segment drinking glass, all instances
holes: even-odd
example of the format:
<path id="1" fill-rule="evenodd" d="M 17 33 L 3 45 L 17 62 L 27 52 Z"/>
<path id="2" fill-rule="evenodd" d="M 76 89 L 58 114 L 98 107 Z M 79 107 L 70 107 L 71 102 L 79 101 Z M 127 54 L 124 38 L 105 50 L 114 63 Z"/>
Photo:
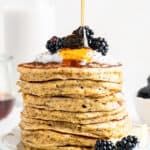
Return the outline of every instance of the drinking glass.
<path id="1" fill-rule="evenodd" d="M 10 113 L 14 105 L 14 100 L 15 100 L 13 92 L 13 74 L 12 70 L 13 72 L 12 59 L 14 59 L 10 56 L 4 55 L 0 55 L 0 120 L 2 120 L 7 117 Z"/>

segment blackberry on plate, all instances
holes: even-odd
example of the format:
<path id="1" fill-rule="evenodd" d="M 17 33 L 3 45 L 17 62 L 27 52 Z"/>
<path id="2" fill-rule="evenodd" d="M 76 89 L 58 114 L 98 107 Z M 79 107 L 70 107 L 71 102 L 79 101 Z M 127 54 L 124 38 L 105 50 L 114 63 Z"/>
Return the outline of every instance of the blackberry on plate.
<path id="1" fill-rule="evenodd" d="M 79 36 L 83 38 L 84 32 L 86 33 L 86 36 L 87 38 L 91 38 L 94 34 L 93 30 L 91 29 L 87 26 L 80 26 L 78 29 L 74 30 L 72 34 L 78 35 Z"/>
<path id="2" fill-rule="evenodd" d="M 129 135 L 130 136 L 124 137 L 120 142 L 119 140 L 116 144 L 116 149 L 119 150 L 133 150 L 139 142 L 138 141 L 137 137 Z"/>
<path id="3" fill-rule="evenodd" d="M 97 150 L 115 150 L 115 148 L 114 144 L 110 141 L 105 140 L 101 139 L 98 139 L 96 142 L 94 149 Z"/>
<path id="4" fill-rule="evenodd" d="M 90 47 L 98 52 L 101 52 L 103 54 L 101 55 L 106 55 L 108 51 L 108 45 L 105 39 L 100 37 L 96 38 L 90 38 L 88 41 L 88 43 Z"/>
<path id="5" fill-rule="evenodd" d="M 52 54 L 57 52 L 57 50 L 62 48 L 62 39 L 58 37 L 54 36 L 49 40 L 47 42 L 46 47 Z"/>
<path id="6" fill-rule="evenodd" d="M 84 47 L 84 41 L 82 37 L 81 37 L 77 35 L 74 34 L 70 35 L 66 37 L 64 37 L 62 43 L 64 48 L 79 48 Z"/>

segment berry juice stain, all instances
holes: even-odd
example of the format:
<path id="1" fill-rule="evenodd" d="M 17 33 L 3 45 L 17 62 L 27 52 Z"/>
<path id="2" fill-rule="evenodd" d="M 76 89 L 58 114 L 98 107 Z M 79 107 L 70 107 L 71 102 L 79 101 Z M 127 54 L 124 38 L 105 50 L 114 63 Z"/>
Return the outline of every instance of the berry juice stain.
<path id="1" fill-rule="evenodd" d="M 14 105 L 14 99 L 11 95 L 4 93 L 0 93 L 0 120 L 1 120 L 7 117 L 8 115 L 11 111 Z"/>

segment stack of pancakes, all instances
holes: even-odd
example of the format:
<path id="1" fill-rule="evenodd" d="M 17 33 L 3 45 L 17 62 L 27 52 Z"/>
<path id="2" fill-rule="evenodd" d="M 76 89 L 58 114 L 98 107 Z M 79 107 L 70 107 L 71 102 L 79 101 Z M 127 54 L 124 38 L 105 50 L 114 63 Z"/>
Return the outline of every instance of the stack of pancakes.
<path id="1" fill-rule="evenodd" d="M 21 81 L 17 82 L 23 95 L 24 107 L 21 117 L 21 121 L 20 125 L 21 129 L 22 139 L 25 149 L 29 149 L 65 150 L 89 150 L 93 149 L 97 139 L 117 139 L 128 135 L 130 128 L 130 120 L 121 94 L 122 86 L 122 78 L 121 65 L 113 65 L 115 66 L 108 65 L 96 64 L 92 63 L 82 67 L 70 67 L 60 65 L 62 64 L 52 63 L 43 64 L 39 63 L 26 63 L 18 66 L 18 70 L 20 73 L 20 77 Z"/>

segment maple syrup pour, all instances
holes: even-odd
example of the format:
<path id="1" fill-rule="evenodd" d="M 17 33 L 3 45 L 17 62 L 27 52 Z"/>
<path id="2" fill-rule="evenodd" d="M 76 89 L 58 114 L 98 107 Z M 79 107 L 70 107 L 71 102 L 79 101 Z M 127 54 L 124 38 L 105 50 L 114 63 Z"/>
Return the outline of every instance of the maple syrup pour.
<path id="1" fill-rule="evenodd" d="M 84 22 L 85 14 L 85 0 L 81 0 L 81 26 L 84 26 Z"/>
<path id="2" fill-rule="evenodd" d="M 0 120 L 1 120 L 8 116 L 8 115 L 11 111 L 14 105 L 14 98 L 8 94 L 6 93 L 0 93 Z"/>
<path id="3" fill-rule="evenodd" d="M 83 27 L 83 36 L 84 40 L 83 38 L 84 42 L 84 47 L 88 47 L 88 40 L 86 34 L 85 27 L 84 29 L 85 21 L 85 0 L 81 0 L 81 27 Z"/>

